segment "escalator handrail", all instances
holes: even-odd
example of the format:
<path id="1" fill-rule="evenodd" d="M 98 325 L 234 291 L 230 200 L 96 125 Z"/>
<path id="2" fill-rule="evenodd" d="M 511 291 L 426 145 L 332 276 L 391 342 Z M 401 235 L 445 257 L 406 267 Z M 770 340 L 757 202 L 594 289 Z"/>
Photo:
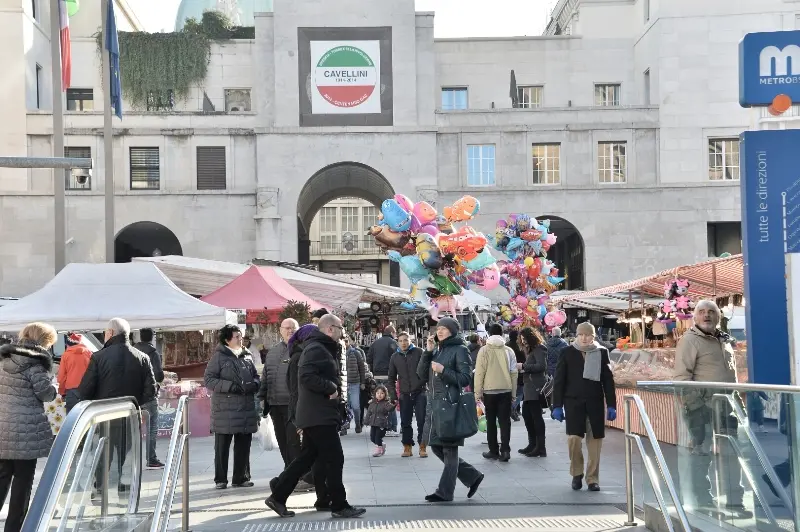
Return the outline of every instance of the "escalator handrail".
<path id="1" fill-rule="evenodd" d="M 151 530 L 154 532 L 161 529 L 160 524 L 170 487 L 169 485 L 171 474 L 174 468 L 179 467 L 175 462 L 175 457 L 178 450 L 178 442 L 182 426 L 185 432 L 188 432 L 188 427 L 183 427 L 184 419 L 184 412 L 189 397 L 184 395 L 179 398 L 177 404 L 168 453 L 160 487 L 158 496 L 155 503 L 153 520 Z M 171 482 L 177 483 L 177 471 Z M 169 517 L 168 512 L 164 518 L 168 523 Z M 171 500 L 168 506 L 171 507 Z"/>
<path id="2" fill-rule="evenodd" d="M 737 419 L 739 428 L 743 429 L 749 441 L 755 452 L 759 462 L 762 468 L 772 484 L 777 495 L 791 515 L 794 521 L 794 512 L 793 505 L 781 482 L 779 481 L 772 465 L 758 439 L 753 432 L 748 419 L 738 402 L 729 394 L 717 393 L 712 397 L 712 401 L 718 402 L 725 401 L 731 406 Z M 733 446 L 741 460 L 741 452 L 736 446 Z M 760 500 L 763 507 L 765 503 Z M 746 463 L 743 463 L 743 467 L 746 467 Z M 756 486 L 753 491 L 757 491 Z"/>
<path id="3" fill-rule="evenodd" d="M 786 385 L 774 385 L 743 383 L 719 382 L 691 381 L 639 381 L 635 384 L 637 388 L 689 388 L 712 389 L 747 392 L 752 391 L 759 391 L 781 393 L 796 393 L 800 394 L 800 386 Z"/>
<path id="4" fill-rule="evenodd" d="M 131 397 L 80 402 L 67 416 L 52 446 L 37 489 L 22 528 L 22 532 L 35 532 L 49 529 L 55 510 L 56 504 L 62 492 L 80 443 L 91 427 L 100 423 L 128 417 L 135 415 L 139 417 L 139 408 L 135 399 Z M 137 463 L 134 455 L 130 498 L 128 512 L 135 513 L 138 506 L 141 466 Z M 136 424 L 137 433 L 130 436 L 136 441 L 141 441 L 141 422 Z"/>
<path id="5" fill-rule="evenodd" d="M 661 474 L 677 512 L 679 521 L 685 532 L 692 532 L 692 528 L 678 496 L 676 487 L 657 439 L 655 432 L 644 404 L 640 397 L 635 394 L 625 394 L 624 399 L 624 418 L 626 462 L 626 480 L 627 500 L 629 521 L 633 521 L 634 508 L 633 489 L 633 474 L 630 454 L 632 449 L 630 404 L 634 405 L 639 413 L 640 423 L 644 427 L 646 435 L 650 441 Z M 671 522 L 672 517 L 662 510 L 666 524 Z M 660 487 L 653 485 L 653 489 L 660 491 Z"/>

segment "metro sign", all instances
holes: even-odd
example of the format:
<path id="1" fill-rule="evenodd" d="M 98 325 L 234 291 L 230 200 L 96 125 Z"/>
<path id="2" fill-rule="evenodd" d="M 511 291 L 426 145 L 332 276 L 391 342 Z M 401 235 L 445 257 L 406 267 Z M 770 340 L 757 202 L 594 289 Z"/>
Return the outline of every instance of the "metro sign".
<path id="1" fill-rule="evenodd" d="M 740 87 L 740 105 L 744 107 L 769 106 L 776 103 L 776 97 L 792 103 L 800 103 L 800 31 L 779 31 L 775 32 L 749 33 L 743 38 L 739 47 Z"/>

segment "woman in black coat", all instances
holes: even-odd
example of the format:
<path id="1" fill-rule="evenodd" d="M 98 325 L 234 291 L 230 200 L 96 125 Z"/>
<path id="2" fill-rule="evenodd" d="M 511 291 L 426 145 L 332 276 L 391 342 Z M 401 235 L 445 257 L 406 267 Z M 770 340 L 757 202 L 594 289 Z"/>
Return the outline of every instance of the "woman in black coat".
<path id="1" fill-rule="evenodd" d="M 215 436 L 215 485 L 217 489 L 226 489 L 228 484 L 228 462 L 231 443 L 234 444 L 232 487 L 252 487 L 249 461 L 252 436 L 258 429 L 259 415 L 256 408 L 255 395 L 259 388 L 259 380 L 254 366 L 244 358 L 247 351 L 243 350 L 241 329 L 234 325 L 227 325 L 219 330 L 219 344 L 207 366 L 204 377 L 206 388 L 212 392 L 211 403 L 211 431 Z"/>
<path id="2" fill-rule="evenodd" d="M 613 375 L 611 371 L 608 350 L 595 341 L 595 331 L 592 323 L 584 322 L 577 326 L 577 340 L 562 350 L 555 374 L 553 394 L 553 419 L 563 422 L 566 416 L 572 486 L 573 490 L 581 490 L 584 473 L 582 442 L 585 435 L 589 458 L 586 470 L 586 480 L 590 491 L 600 491 L 599 478 L 600 454 L 606 419 L 612 421 L 616 419 L 616 399 Z"/>
<path id="3" fill-rule="evenodd" d="M 519 339 L 522 350 L 526 356 L 525 362 L 517 365 L 523 377 L 524 393 L 522 408 L 522 415 L 528 435 L 528 446 L 518 451 L 519 453 L 529 457 L 546 457 L 545 432 L 545 425 L 541 410 L 547 406 L 546 400 L 541 391 L 546 382 L 545 374 L 547 367 L 547 351 L 543 344 L 543 338 L 538 330 L 527 327 L 520 332 Z"/>

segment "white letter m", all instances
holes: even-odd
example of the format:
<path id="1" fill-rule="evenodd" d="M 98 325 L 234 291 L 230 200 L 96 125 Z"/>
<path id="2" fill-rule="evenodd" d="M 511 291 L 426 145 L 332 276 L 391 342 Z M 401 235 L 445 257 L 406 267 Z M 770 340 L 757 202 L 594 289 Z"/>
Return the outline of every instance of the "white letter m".
<path id="1" fill-rule="evenodd" d="M 794 75 L 800 75 L 800 46 L 794 45 L 789 45 L 782 50 L 774 46 L 768 46 L 761 51 L 760 58 L 760 76 L 764 77 Z M 773 59 L 775 62 L 774 75 L 772 65 Z M 790 73 L 789 59 L 791 59 L 791 71 Z"/>

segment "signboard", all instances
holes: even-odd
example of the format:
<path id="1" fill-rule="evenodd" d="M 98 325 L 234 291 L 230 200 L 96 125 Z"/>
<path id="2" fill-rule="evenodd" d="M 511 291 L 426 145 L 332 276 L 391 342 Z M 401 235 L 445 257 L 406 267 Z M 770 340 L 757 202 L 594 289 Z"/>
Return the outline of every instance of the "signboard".
<path id="1" fill-rule="evenodd" d="M 748 310 L 746 320 L 749 380 L 761 384 L 790 384 L 791 375 L 786 270 L 786 254 L 800 253 L 800 149 L 800 130 L 750 131 L 742 134 L 741 185 L 743 248 L 745 267 L 745 295 Z"/>
<path id="2" fill-rule="evenodd" d="M 779 32 L 749 33 L 741 40 L 739 53 L 740 85 L 740 103 L 742 107 L 765 106 L 773 105 L 777 96 L 788 96 L 790 102 L 800 103 L 800 31 L 777 31 Z"/>
<path id="3" fill-rule="evenodd" d="M 377 114 L 381 113 L 380 88 L 380 43 L 376 40 L 371 41 L 310 41 L 311 62 L 314 67 L 312 74 L 312 89 L 311 94 L 312 114 L 361 114 L 368 113 Z"/>

